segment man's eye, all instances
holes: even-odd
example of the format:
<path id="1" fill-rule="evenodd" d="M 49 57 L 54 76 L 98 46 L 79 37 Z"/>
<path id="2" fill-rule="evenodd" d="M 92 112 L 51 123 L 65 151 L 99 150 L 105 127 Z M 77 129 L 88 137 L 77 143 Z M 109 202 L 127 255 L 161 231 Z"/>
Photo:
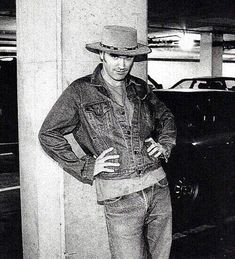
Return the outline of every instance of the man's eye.
<path id="1" fill-rule="evenodd" d="M 114 54 L 110 54 L 110 56 L 114 59 L 118 59 L 119 56 Z"/>

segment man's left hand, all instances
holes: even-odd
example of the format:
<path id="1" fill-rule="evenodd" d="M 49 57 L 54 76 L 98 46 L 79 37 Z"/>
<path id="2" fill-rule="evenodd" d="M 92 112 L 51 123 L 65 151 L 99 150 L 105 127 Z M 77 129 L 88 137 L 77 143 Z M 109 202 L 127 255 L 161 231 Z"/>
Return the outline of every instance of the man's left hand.
<path id="1" fill-rule="evenodd" d="M 150 145 L 147 149 L 148 155 L 157 158 L 162 155 L 164 158 L 166 150 L 165 149 L 160 143 L 156 143 L 153 139 L 153 138 L 149 137 L 151 138 L 146 139 L 145 141 L 146 143 L 150 143 Z"/>

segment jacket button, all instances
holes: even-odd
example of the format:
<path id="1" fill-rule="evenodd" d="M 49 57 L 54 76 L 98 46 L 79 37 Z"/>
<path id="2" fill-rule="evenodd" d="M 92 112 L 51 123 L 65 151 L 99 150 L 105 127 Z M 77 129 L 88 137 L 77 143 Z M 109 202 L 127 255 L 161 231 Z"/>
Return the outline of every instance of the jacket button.
<path id="1" fill-rule="evenodd" d="M 128 130 L 127 133 L 129 135 L 132 133 Z"/>
<path id="2" fill-rule="evenodd" d="M 121 115 L 125 115 L 125 111 L 123 111 L 122 110 Z"/>
<path id="3" fill-rule="evenodd" d="M 135 154 L 139 154 L 139 151 L 135 150 L 134 153 Z"/>

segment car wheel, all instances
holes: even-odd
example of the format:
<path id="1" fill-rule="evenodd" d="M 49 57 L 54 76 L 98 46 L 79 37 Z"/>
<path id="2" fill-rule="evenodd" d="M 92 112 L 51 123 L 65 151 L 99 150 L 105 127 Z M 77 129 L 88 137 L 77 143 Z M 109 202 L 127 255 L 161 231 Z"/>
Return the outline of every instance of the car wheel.
<path id="1" fill-rule="evenodd" d="M 177 180 L 176 181 L 173 188 L 173 195 L 175 199 L 180 200 L 192 201 L 196 200 L 197 197 L 199 192 L 199 184 L 200 183 L 191 181 L 185 177 L 182 177 Z"/>

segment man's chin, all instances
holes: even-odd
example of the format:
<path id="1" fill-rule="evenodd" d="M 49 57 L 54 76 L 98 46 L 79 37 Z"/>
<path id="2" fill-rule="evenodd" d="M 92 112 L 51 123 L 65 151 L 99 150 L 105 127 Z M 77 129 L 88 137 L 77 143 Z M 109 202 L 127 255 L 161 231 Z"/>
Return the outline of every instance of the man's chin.
<path id="1" fill-rule="evenodd" d="M 122 81 L 126 78 L 127 74 L 116 74 L 115 76 L 115 80 L 120 81 Z"/>

